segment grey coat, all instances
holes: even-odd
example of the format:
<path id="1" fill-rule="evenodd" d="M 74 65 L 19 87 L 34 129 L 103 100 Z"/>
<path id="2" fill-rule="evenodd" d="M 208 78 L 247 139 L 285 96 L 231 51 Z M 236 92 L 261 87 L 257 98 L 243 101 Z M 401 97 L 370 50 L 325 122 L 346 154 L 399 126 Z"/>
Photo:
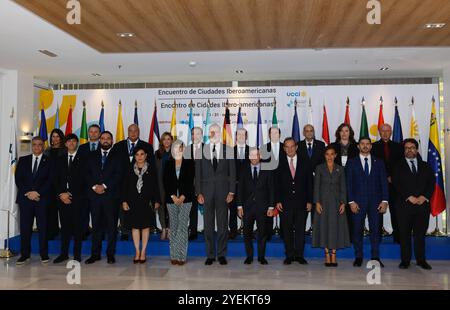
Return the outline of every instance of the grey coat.
<path id="1" fill-rule="evenodd" d="M 322 207 L 322 213 L 319 215 L 315 209 L 314 224 L 312 246 L 331 249 L 338 249 L 350 246 L 350 241 L 346 215 L 345 212 L 339 215 L 339 206 L 347 201 L 345 171 L 342 166 L 335 164 L 333 171 L 330 174 L 326 163 L 320 165 L 316 168 L 314 180 L 314 203 L 320 203 Z"/>

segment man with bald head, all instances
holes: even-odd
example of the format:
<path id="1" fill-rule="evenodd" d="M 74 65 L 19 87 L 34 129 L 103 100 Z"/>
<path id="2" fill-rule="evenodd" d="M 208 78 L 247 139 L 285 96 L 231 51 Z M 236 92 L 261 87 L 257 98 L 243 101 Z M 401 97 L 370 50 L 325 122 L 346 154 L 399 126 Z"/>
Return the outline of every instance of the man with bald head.
<path id="1" fill-rule="evenodd" d="M 140 139 L 140 130 L 137 124 L 131 124 L 128 128 L 128 135 L 127 139 L 116 143 L 113 150 L 119 153 L 122 162 L 124 166 L 123 171 L 128 171 L 128 167 L 130 170 L 134 162 L 134 150 L 138 147 L 145 149 L 147 152 L 147 160 L 149 164 L 150 171 L 156 171 L 156 167 L 153 147 L 148 143 Z M 130 232 L 123 227 L 124 212 L 121 208 L 120 213 L 120 224 L 121 240 L 128 240 L 128 236 Z"/>
<path id="2" fill-rule="evenodd" d="M 401 144 L 395 142 L 391 140 L 392 131 L 392 127 L 388 124 L 383 124 L 379 130 L 381 139 L 373 144 L 372 151 L 373 156 L 380 159 L 384 161 L 386 169 L 386 171 L 389 187 L 389 209 L 390 213 L 393 232 L 394 242 L 399 243 L 398 222 L 396 214 L 396 192 L 392 183 L 391 177 L 396 163 L 403 158 L 403 152 Z M 381 214 L 381 223 L 380 228 L 382 229 L 383 225 L 382 216 Z"/>

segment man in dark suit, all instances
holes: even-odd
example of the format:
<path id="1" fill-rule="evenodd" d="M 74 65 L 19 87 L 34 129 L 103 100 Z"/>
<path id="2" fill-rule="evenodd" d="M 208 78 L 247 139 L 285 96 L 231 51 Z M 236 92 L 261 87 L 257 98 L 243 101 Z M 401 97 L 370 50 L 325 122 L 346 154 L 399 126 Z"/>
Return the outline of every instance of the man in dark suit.
<path id="1" fill-rule="evenodd" d="M 264 170 L 269 170 L 276 174 L 279 164 L 280 158 L 285 158 L 286 154 L 284 148 L 283 143 L 280 142 L 281 134 L 281 129 L 278 127 L 271 127 L 268 132 L 270 141 L 266 145 L 262 146 L 260 150 L 261 158 L 261 168 Z M 272 236 L 274 232 L 274 217 L 268 217 L 266 230 L 267 236 L 267 240 L 270 241 Z"/>
<path id="2" fill-rule="evenodd" d="M 248 162 L 249 156 L 249 147 L 247 144 L 248 134 L 246 128 L 238 128 L 236 132 L 236 144 L 234 147 L 234 155 L 236 170 L 236 189 L 235 194 L 237 198 L 238 192 L 238 186 L 241 173 L 243 166 Z M 229 228 L 230 230 L 229 235 L 229 239 L 235 239 L 237 235 L 238 226 L 237 225 L 237 220 L 238 216 L 237 211 L 237 201 L 235 198 L 229 205 L 229 211 L 230 209 L 229 218 Z"/>
<path id="3" fill-rule="evenodd" d="M 372 151 L 371 153 L 377 158 L 383 160 L 386 168 L 389 192 L 389 207 L 391 222 L 393 230 L 392 231 L 394 242 L 399 243 L 398 225 L 396 207 L 396 194 L 394 186 L 392 184 L 392 174 L 395 164 L 403 157 L 403 153 L 401 144 L 391 141 L 392 129 L 389 124 L 384 124 L 379 128 L 381 139 L 373 144 Z M 380 227 L 383 228 L 383 215 L 380 215 Z M 382 234 L 382 229 L 379 233 Z"/>
<path id="4" fill-rule="evenodd" d="M 191 131 L 191 137 L 193 142 L 190 146 L 185 149 L 185 158 L 193 159 L 195 168 L 195 163 L 202 158 L 203 140 L 203 129 L 200 127 L 194 127 Z M 189 217 L 190 217 L 189 226 L 189 240 L 193 240 L 197 239 L 198 229 L 198 203 L 197 199 L 193 199 Z"/>
<path id="5" fill-rule="evenodd" d="M 221 265 L 227 265 L 226 257 L 228 236 L 228 205 L 234 198 L 234 193 L 236 188 L 235 163 L 233 157 L 233 149 L 221 143 L 221 127 L 217 124 L 212 124 L 209 129 L 210 144 L 203 146 L 203 158 L 195 163 L 195 187 L 198 203 L 204 205 L 204 232 L 207 258 L 205 264 L 210 265 L 215 261 L 216 255 L 216 243 L 214 233 L 215 224 L 217 219 L 217 254 L 218 260 Z"/>
<path id="6" fill-rule="evenodd" d="M 78 150 L 78 137 L 74 134 L 70 134 L 66 136 L 65 146 L 67 150 L 58 159 L 56 166 L 56 187 L 58 199 L 58 204 L 61 226 L 61 250 L 60 254 L 54 261 L 55 264 L 64 262 L 69 259 L 69 246 L 72 235 L 74 240 L 73 254 L 76 261 L 81 262 L 81 250 L 83 234 L 82 218 L 85 200 L 86 189 L 84 176 L 86 172 L 85 167 L 85 162 L 87 158 L 82 156 Z"/>
<path id="7" fill-rule="evenodd" d="M 129 167 L 130 170 L 134 162 L 134 149 L 137 147 L 141 147 L 147 151 L 147 160 L 149 163 L 151 171 L 156 171 L 156 163 L 153 148 L 153 146 L 139 138 L 140 134 L 140 130 L 137 124 L 131 124 L 128 128 L 128 136 L 125 140 L 118 142 L 114 145 L 114 149 L 119 155 L 121 159 L 121 163 L 126 171 Z M 124 224 L 125 211 L 121 208 L 119 211 L 121 240 L 128 240 L 129 238 L 130 231 L 124 227 L 123 222 Z"/>
<path id="8" fill-rule="evenodd" d="M 104 229 L 107 236 L 107 262 L 111 264 L 115 263 L 115 255 L 117 232 L 117 225 L 120 202 L 121 184 L 123 161 L 121 155 L 112 148 L 113 142 L 113 135 L 108 131 L 104 131 L 100 137 L 100 148 L 98 151 L 91 153 L 87 165 L 86 181 L 89 187 L 88 196 L 90 203 L 92 215 L 93 232 L 92 241 L 91 257 L 86 260 L 86 264 L 91 264 L 101 259 L 102 235 Z"/>
<path id="9" fill-rule="evenodd" d="M 363 259 L 363 233 L 366 215 L 368 217 L 370 234 L 372 260 L 377 260 L 382 268 L 384 266 L 380 260 L 379 251 L 380 240 L 379 236 L 380 222 L 380 214 L 385 213 L 388 206 L 388 187 L 385 167 L 383 161 L 377 159 L 370 154 L 372 147 L 370 138 L 366 137 L 361 137 L 358 146 L 360 152 L 359 156 L 348 160 L 346 167 L 346 177 L 348 201 L 352 212 L 353 234 L 352 239 L 355 251 L 355 260 L 353 264 L 356 267 L 361 267 Z"/>
<path id="10" fill-rule="evenodd" d="M 286 138 L 284 142 L 284 151 L 287 155 L 280 159 L 279 167 L 276 173 L 276 207 L 281 213 L 281 228 L 283 232 L 283 239 L 285 246 L 286 257 L 283 264 L 290 265 L 294 260 L 302 264 L 308 264 L 304 257 L 305 231 L 306 212 L 311 210 L 312 206 L 313 196 L 312 171 L 309 162 L 301 159 L 297 152 L 298 146 L 293 138 Z"/>
<path id="11" fill-rule="evenodd" d="M 96 152 L 99 148 L 99 140 L 101 132 L 100 126 L 96 124 L 91 124 L 88 129 L 88 135 L 89 139 L 88 143 L 79 146 L 77 153 L 78 153 L 83 157 L 85 162 L 86 162 L 91 152 Z M 89 225 L 90 219 L 90 213 L 91 213 L 88 199 L 86 197 L 83 203 L 85 205 L 83 208 L 82 219 L 83 239 L 86 240 L 90 233 L 90 229 Z"/>
<path id="12" fill-rule="evenodd" d="M 44 141 L 39 137 L 32 138 L 32 154 L 27 156 L 21 157 L 18 162 L 15 175 L 15 182 L 18 189 L 16 202 L 19 206 L 20 214 L 21 253 L 21 255 L 16 263 L 19 265 L 25 264 L 30 258 L 31 254 L 31 239 L 34 219 L 36 218 L 37 226 L 39 233 L 39 243 L 41 262 L 46 263 L 49 261 L 48 252 L 47 227 L 47 209 L 50 198 L 51 187 L 50 168 L 50 164 L 48 158 L 43 154 L 44 150 Z"/>
<path id="13" fill-rule="evenodd" d="M 243 262 L 246 264 L 252 264 L 254 255 L 253 246 L 253 228 L 256 220 L 257 227 L 258 261 L 264 265 L 268 264 L 265 254 L 266 241 L 267 237 L 265 232 L 266 228 L 266 216 L 273 216 L 274 202 L 274 186 L 273 173 L 268 170 L 261 170 L 260 155 L 256 148 L 249 151 L 249 160 L 243 163 L 240 171 L 241 175 L 238 185 L 237 203 L 238 207 L 238 213 L 244 223 L 244 239 L 247 259 Z"/>
<path id="14" fill-rule="evenodd" d="M 309 161 L 313 174 L 314 175 L 315 170 L 318 165 L 324 162 L 324 157 L 325 143 L 316 139 L 315 138 L 315 130 L 312 124 L 306 124 L 303 129 L 303 136 L 306 138 L 298 143 L 298 151 L 302 159 Z M 311 229 L 313 224 L 314 218 L 314 213 L 315 212 L 311 211 Z"/>
<path id="15" fill-rule="evenodd" d="M 410 266 L 411 254 L 411 232 L 413 232 L 414 240 L 414 249 L 417 265 L 426 270 L 430 270 L 431 266 L 427 262 L 425 256 L 425 236 L 429 225 L 430 207 L 430 201 L 434 191 L 435 185 L 435 176 L 430 166 L 425 162 L 418 158 L 418 142 L 413 139 L 407 139 L 403 142 L 404 152 L 404 158 L 397 162 L 393 170 L 392 182 L 396 189 L 397 193 L 397 211 L 399 230 L 401 253 L 401 262 L 398 268 L 406 269 Z"/>

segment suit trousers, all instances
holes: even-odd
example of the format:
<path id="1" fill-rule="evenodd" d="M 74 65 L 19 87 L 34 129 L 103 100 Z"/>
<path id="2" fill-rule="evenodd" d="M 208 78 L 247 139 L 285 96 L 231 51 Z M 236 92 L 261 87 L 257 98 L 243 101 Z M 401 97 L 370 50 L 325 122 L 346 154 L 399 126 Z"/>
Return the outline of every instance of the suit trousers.
<path id="1" fill-rule="evenodd" d="M 305 208 L 299 206 L 298 202 L 292 201 L 292 202 L 283 204 L 283 211 L 281 214 L 280 220 L 285 248 L 285 253 L 287 258 L 304 257 L 305 233 L 305 229 L 306 215 Z"/>
<path id="2" fill-rule="evenodd" d="M 364 232 L 365 220 L 366 216 L 368 217 L 370 234 L 371 250 L 371 258 L 379 258 L 379 246 L 381 241 L 379 232 L 380 230 L 380 214 L 377 209 L 379 205 L 373 205 L 369 207 L 361 205 L 359 205 L 360 211 L 356 214 L 352 213 L 353 236 L 352 241 L 354 246 L 355 254 L 355 258 L 363 258 L 363 244 Z"/>
<path id="3" fill-rule="evenodd" d="M 399 221 L 399 234 L 400 238 L 401 260 L 404 262 L 409 263 L 412 255 L 411 234 L 412 231 L 414 242 L 414 254 L 417 261 L 420 262 L 425 260 L 425 238 L 429 223 L 430 210 L 429 206 L 406 206 L 402 205 L 397 207 L 397 214 Z"/>
<path id="4" fill-rule="evenodd" d="M 20 226 L 21 248 L 21 255 L 25 257 L 30 257 L 31 253 L 31 241 L 33 228 L 34 218 L 36 218 L 37 227 L 39 235 L 39 249 L 41 257 L 44 257 L 48 255 L 47 223 L 47 207 L 39 206 L 30 206 L 19 206 L 20 212 Z"/>
<path id="5" fill-rule="evenodd" d="M 83 216 L 82 207 L 80 203 L 74 202 L 70 205 L 66 205 L 61 202 L 58 202 L 61 225 L 61 255 L 65 256 L 69 256 L 69 249 L 70 241 L 73 237 L 74 241 L 73 254 L 76 258 L 81 256 L 81 251 L 83 235 L 83 228 L 82 224 Z"/>
<path id="6" fill-rule="evenodd" d="M 189 233 L 192 234 L 197 234 L 198 228 L 198 202 L 195 197 L 192 202 L 192 205 L 189 216 Z"/>
<path id="7" fill-rule="evenodd" d="M 258 258 L 262 258 L 265 257 L 265 251 L 267 238 L 266 231 L 266 214 L 262 214 L 256 210 L 244 210 L 243 223 L 244 221 L 244 238 L 246 254 L 247 257 L 254 257 L 253 240 L 253 229 L 255 221 L 257 225 L 257 240 Z"/>
<path id="8" fill-rule="evenodd" d="M 204 214 L 204 232 L 206 247 L 206 254 L 208 258 L 216 258 L 216 243 L 214 234 L 216 221 L 217 223 L 217 257 L 226 256 L 227 252 L 228 230 L 228 206 L 226 202 L 226 194 L 221 196 L 215 188 L 209 195 L 205 195 Z"/>
<path id="9" fill-rule="evenodd" d="M 119 206 L 119 200 L 105 197 L 101 197 L 91 201 L 91 207 L 93 230 L 91 255 L 93 256 L 100 257 L 102 249 L 102 237 L 104 232 L 107 237 L 107 247 L 106 252 L 109 257 L 115 254 L 117 237 L 117 229 Z"/>

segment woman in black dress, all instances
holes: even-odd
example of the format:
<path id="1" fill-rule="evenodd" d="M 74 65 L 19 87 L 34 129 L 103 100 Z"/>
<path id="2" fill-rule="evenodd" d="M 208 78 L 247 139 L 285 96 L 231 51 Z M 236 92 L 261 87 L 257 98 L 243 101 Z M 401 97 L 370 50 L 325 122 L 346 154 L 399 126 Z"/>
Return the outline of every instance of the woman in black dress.
<path id="1" fill-rule="evenodd" d="M 159 188 L 156 171 L 151 171 L 149 166 L 146 160 L 148 155 L 146 150 L 140 147 L 136 147 L 134 153 L 135 163 L 131 169 L 126 172 L 123 188 L 122 197 L 122 207 L 125 212 L 125 226 L 132 230 L 132 236 L 136 252 L 133 263 L 146 263 L 146 250 L 150 233 L 151 219 L 153 210 L 150 203 L 154 204 L 157 208 L 160 202 Z M 142 247 L 140 247 L 141 237 L 142 235 Z"/>

